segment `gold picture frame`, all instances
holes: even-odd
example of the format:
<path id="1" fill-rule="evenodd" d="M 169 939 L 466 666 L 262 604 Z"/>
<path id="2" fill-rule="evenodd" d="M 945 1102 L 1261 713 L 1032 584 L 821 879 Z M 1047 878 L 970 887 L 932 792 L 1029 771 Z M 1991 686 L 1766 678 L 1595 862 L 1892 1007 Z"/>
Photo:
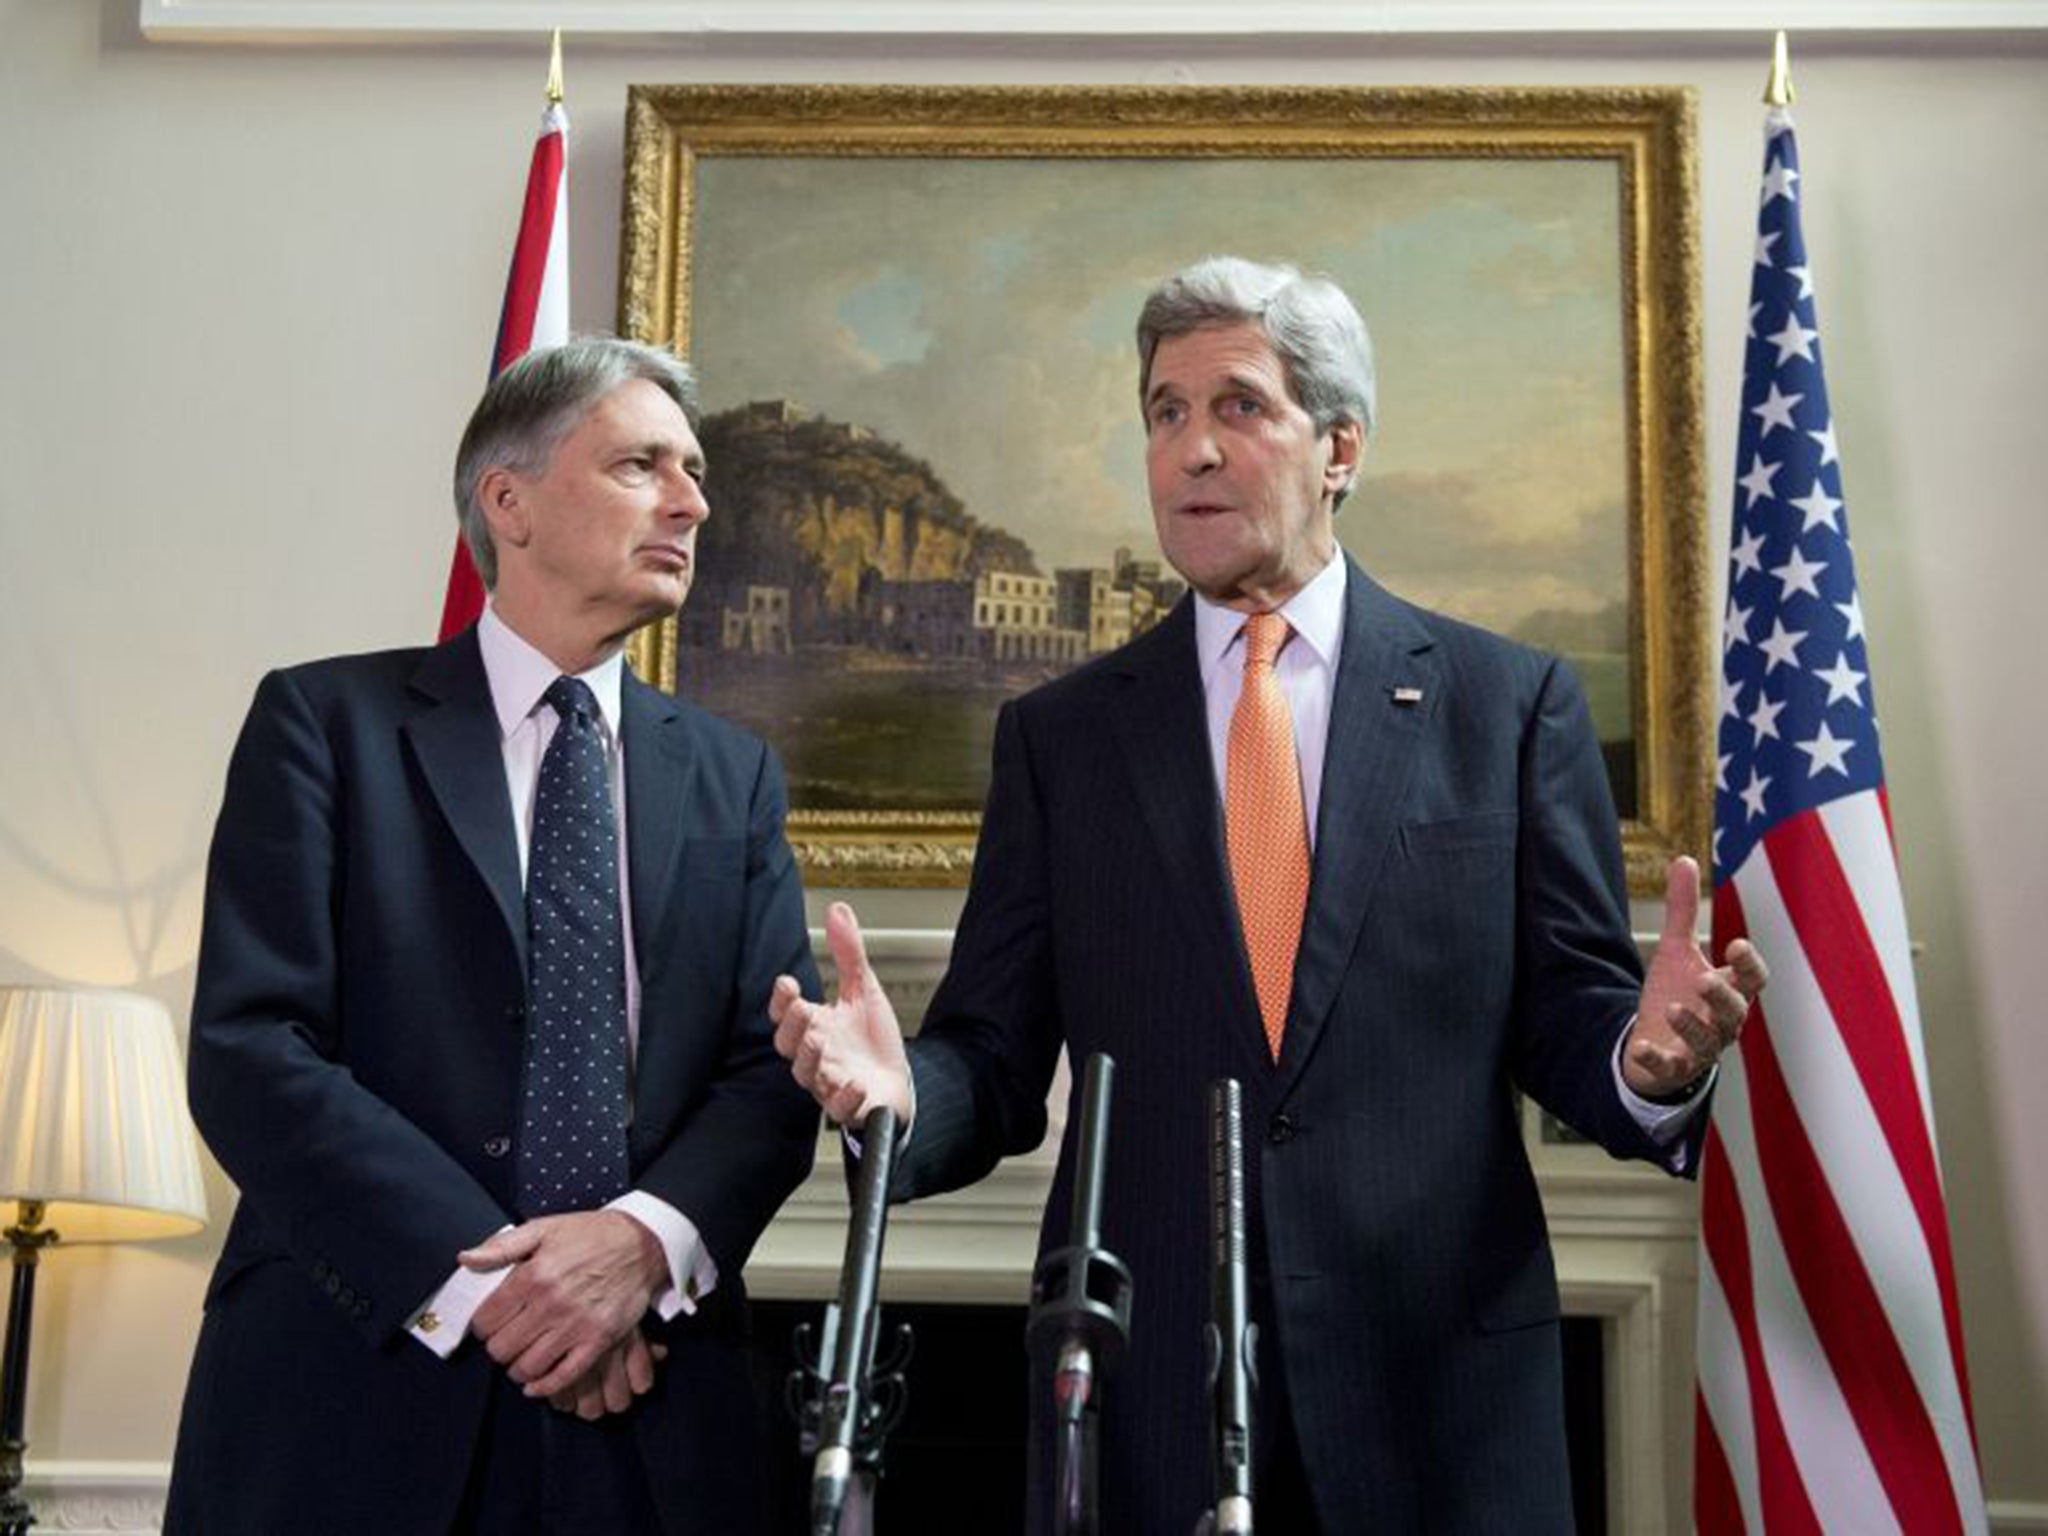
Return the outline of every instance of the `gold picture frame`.
<path id="1" fill-rule="evenodd" d="M 922 224 L 919 199 L 949 186 L 992 198 L 985 212 L 948 215 L 1001 226 L 1024 201 L 1002 177 L 1056 208 L 1041 227 L 1088 237 L 1062 249 L 1117 250 L 1120 230 L 1163 228 L 1195 202 L 1251 256 L 1291 258 L 1258 236 L 1285 223 L 1267 203 L 1233 222 L 1230 201 L 1291 187 L 1285 212 L 1311 217 L 1324 184 L 1368 177 L 1369 199 L 1397 206 L 1367 242 L 1393 249 L 1427 229 L 1461 232 L 1376 270 L 1392 295 L 1469 260 L 1476 291 L 1500 304 L 1406 341 L 1417 412 L 1431 432 L 1464 409 L 1457 370 L 1495 390 L 1463 448 L 1412 457 L 1389 481 L 1392 502 L 1413 507 L 1387 558 L 1421 571 L 1422 601 L 1486 567 L 1492 587 L 1470 586 L 1484 621 L 1487 601 L 1562 606 L 1524 616 L 1531 625 L 1605 626 L 1589 647 L 1615 664 L 1595 707 L 1620 721 L 1610 751 L 1632 892 L 1655 895 L 1673 853 L 1706 854 L 1709 839 L 1711 706 L 1693 92 L 1681 87 L 1324 89 L 634 86 L 628 94 L 619 331 L 688 355 L 707 326 L 692 298 L 719 279 L 726 364 L 700 364 L 715 398 L 721 369 L 784 401 L 801 392 L 813 366 L 804 341 L 776 375 L 754 356 L 750 323 L 765 334 L 790 299 L 816 300 L 840 241 L 814 226 L 795 255 L 813 276 L 748 293 L 742 266 L 784 272 L 767 258 L 788 217 L 840 218 L 850 250 L 873 232 L 812 205 L 844 195 L 850 210 L 894 206 L 902 268 L 865 281 L 851 325 L 880 327 L 866 357 L 880 380 L 899 376 L 907 350 L 935 372 L 929 328 L 941 285 L 916 269 L 919 250 L 955 249 L 959 234 Z M 804 776 L 795 773 L 789 831 L 807 879 L 830 887 L 962 885 L 980 818 L 969 803 L 807 803 Z M 1453 492 L 1475 506 L 1525 488 L 1499 440 L 1518 431 L 1523 457 L 1612 462 L 1595 477 L 1612 485 L 1551 531 L 1541 515 L 1476 520 L 1470 548 L 1429 549 Z M 680 627 L 672 620 L 635 638 L 632 659 L 643 677 L 677 688 Z M 1538 361 L 1558 340 L 1588 344 L 1584 374 L 1549 376 Z M 1095 293 L 1075 291 L 1073 326 L 1096 325 Z M 1390 370 L 1388 333 L 1368 294 L 1358 294 Z M 1021 455 L 1027 448 L 991 431 L 982 447 Z M 1606 574 L 1574 584 L 1586 550 Z M 1186 249 L 1148 274 L 1155 279 L 1206 249 Z M 1128 415 L 1136 428 L 1135 357 L 1129 357 Z M 1380 536 L 1369 512 L 1354 528 L 1367 546 Z M 1157 574 L 1122 547 L 1119 570 Z M 725 483 L 712 453 L 714 522 Z M 913 731 L 903 770 L 915 773 L 921 747 Z M 1356 502 L 1375 500 L 1370 464 Z M 1090 201 L 1117 214 L 1087 222 Z"/>

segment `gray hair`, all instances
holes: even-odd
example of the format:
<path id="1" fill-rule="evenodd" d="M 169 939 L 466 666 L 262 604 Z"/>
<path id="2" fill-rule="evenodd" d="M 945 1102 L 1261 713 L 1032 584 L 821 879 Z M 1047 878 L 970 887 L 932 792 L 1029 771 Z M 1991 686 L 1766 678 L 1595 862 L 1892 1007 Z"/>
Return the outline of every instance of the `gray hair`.
<path id="1" fill-rule="evenodd" d="M 1139 395 L 1142 409 L 1159 343 L 1206 328 L 1251 324 L 1260 328 L 1282 363 L 1290 391 L 1321 433 L 1342 422 L 1357 422 L 1369 436 L 1375 425 L 1376 390 L 1372 346 L 1368 331 L 1351 300 L 1334 282 L 1285 264 L 1266 265 L 1231 256 L 1209 256 L 1170 275 L 1147 296 L 1135 331 L 1140 361 Z"/>
<path id="2" fill-rule="evenodd" d="M 634 379 L 651 382 L 676 402 L 694 431 L 700 421 L 694 375 L 689 366 L 665 350 L 613 337 L 590 336 L 526 353 L 491 380 L 466 427 L 456 456 L 453 480 L 454 500 L 461 531 L 485 588 L 496 587 L 498 554 L 478 495 L 479 481 L 488 470 L 501 467 L 528 478 L 542 474 L 560 444 L 603 397 Z"/>

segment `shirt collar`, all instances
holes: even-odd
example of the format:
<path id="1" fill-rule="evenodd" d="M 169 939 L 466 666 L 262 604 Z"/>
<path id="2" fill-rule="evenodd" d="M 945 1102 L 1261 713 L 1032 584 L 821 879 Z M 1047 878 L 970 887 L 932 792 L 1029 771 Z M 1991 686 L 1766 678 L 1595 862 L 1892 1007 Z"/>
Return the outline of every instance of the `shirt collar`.
<path id="1" fill-rule="evenodd" d="M 1340 549 L 1325 567 L 1278 610 L 1288 621 L 1297 643 L 1306 644 L 1322 664 L 1334 671 L 1341 650 L 1348 562 Z M 1215 603 L 1196 592 L 1195 614 L 1198 663 L 1205 688 L 1243 630 L 1246 613 Z"/>
<path id="2" fill-rule="evenodd" d="M 477 625 L 478 644 L 502 737 L 509 738 L 532 714 L 547 690 L 561 674 L 556 665 L 502 620 L 492 606 L 487 606 Z M 623 665 L 622 651 L 579 676 L 594 693 L 606 730 L 613 741 L 619 740 Z"/>

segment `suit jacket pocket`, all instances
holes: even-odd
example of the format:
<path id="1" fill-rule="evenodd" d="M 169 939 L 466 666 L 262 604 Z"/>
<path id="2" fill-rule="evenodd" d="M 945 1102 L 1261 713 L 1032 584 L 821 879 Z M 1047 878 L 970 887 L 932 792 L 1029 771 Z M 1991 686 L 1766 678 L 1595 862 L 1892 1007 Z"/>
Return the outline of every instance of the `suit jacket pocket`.
<path id="1" fill-rule="evenodd" d="M 1519 815 L 1513 807 L 1450 818 L 1404 825 L 1399 832 L 1404 850 L 1410 858 L 1428 858 L 1451 853 L 1471 853 L 1514 848 Z"/>
<path id="2" fill-rule="evenodd" d="M 203 1310 L 211 1310 L 233 1289 L 240 1280 L 260 1265 L 273 1263 L 282 1264 L 290 1262 L 284 1253 L 249 1247 L 238 1253 L 226 1254 L 218 1261 L 207 1286 L 202 1305 Z"/>
<path id="3" fill-rule="evenodd" d="M 1526 1244 L 1496 1246 L 1471 1267 L 1468 1278 L 1473 1324 L 1480 1333 L 1500 1333 L 1557 1322 L 1561 1312 L 1554 1265 L 1546 1237 L 1539 1224 Z"/>

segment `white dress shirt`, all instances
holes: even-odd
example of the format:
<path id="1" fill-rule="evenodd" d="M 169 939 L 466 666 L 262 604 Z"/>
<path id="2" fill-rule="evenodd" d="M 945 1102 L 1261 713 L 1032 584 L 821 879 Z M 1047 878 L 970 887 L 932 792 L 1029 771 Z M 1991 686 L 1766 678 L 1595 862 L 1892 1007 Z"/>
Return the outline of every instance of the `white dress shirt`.
<path id="1" fill-rule="evenodd" d="M 1293 630 L 1275 659 L 1274 674 L 1291 712 L 1311 854 L 1315 847 L 1320 791 L 1332 703 L 1343 638 L 1347 565 L 1340 555 L 1277 610 Z M 1242 690 L 1246 614 L 1194 594 L 1198 668 L 1206 701 L 1209 742 L 1219 801 L 1227 796 L 1228 729 Z"/>
<path id="2" fill-rule="evenodd" d="M 478 642 L 498 722 L 523 884 L 529 863 L 533 807 L 542 760 L 560 720 L 542 696 L 561 674 L 554 664 L 487 608 L 478 624 Z M 633 932 L 627 845 L 623 761 L 625 747 L 620 733 L 623 656 L 617 655 L 580 676 L 597 700 L 615 811 L 625 971 L 629 1114 L 633 1099 L 631 1077 L 636 1062 L 641 1000 Z M 645 1191 L 631 1190 L 607 1205 L 634 1218 L 654 1234 L 666 1255 L 670 1282 L 655 1299 L 655 1311 L 665 1319 L 689 1310 L 717 1284 L 717 1268 L 692 1221 L 668 1203 Z M 460 1342 L 477 1307 L 512 1271 L 508 1268 L 482 1273 L 458 1268 L 416 1314 L 410 1332 L 444 1359 Z"/>
<path id="3" fill-rule="evenodd" d="M 1315 849 L 1318 811 L 1333 698 L 1343 641 L 1347 563 L 1340 552 L 1311 580 L 1278 609 L 1293 631 L 1275 659 L 1274 673 L 1292 716 L 1311 854 Z M 1220 802 L 1226 797 L 1229 726 L 1242 689 L 1244 613 L 1194 594 L 1197 658 L 1205 699 L 1212 764 Z M 1663 1146 L 1679 1138 L 1704 1099 L 1699 1094 L 1680 1104 L 1658 1104 L 1635 1094 L 1622 1073 L 1622 1050 L 1629 1036 L 1625 1031 L 1611 1059 L 1614 1083 L 1623 1103 L 1647 1135 Z"/>

